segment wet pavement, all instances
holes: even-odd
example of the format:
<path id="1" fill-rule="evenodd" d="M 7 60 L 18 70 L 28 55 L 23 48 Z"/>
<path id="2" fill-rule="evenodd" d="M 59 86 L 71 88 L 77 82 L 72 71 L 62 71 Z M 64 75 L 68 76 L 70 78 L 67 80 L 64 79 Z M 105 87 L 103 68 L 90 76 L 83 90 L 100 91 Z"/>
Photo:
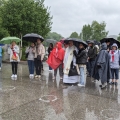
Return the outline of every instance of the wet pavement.
<path id="1" fill-rule="evenodd" d="M 94 83 L 92 79 L 88 78 L 87 79 L 87 83 L 85 88 L 76 86 L 63 85 L 62 82 L 58 76 L 57 80 L 53 81 L 52 78 L 52 73 L 48 73 L 48 67 L 45 63 L 44 66 L 45 71 L 42 74 L 42 75 L 41 79 L 29 79 L 28 74 L 28 70 L 27 63 L 25 64 L 19 64 L 18 73 L 18 79 L 16 80 L 11 80 L 10 75 L 11 77 L 11 65 L 9 64 L 3 64 L 3 67 L 1 72 L 0 73 L 0 120 L 120 120 L 120 81 L 117 87 L 113 86 L 108 86 L 106 89 L 102 90 L 99 87 L 99 82 Z"/>

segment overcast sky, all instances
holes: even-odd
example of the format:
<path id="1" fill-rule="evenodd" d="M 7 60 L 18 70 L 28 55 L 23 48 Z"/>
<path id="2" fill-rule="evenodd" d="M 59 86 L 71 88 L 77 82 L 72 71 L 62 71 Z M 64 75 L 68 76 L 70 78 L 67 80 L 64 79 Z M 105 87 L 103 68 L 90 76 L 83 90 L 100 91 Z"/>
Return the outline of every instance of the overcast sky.
<path id="1" fill-rule="evenodd" d="M 109 35 L 118 35 L 120 32 L 120 0 L 45 0 L 45 4 L 46 6 L 50 6 L 51 15 L 53 15 L 53 20 L 52 18 L 53 23 L 52 28 L 52 32 L 56 32 L 60 34 L 65 37 L 71 36 L 70 35 L 71 33 L 75 31 L 79 33 L 80 34 L 82 27 L 85 24 L 92 24 L 90 23 L 94 20 L 96 20 L 99 22 L 105 21 L 107 23 L 106 30 L 110 31 L 109 32 Z"/>

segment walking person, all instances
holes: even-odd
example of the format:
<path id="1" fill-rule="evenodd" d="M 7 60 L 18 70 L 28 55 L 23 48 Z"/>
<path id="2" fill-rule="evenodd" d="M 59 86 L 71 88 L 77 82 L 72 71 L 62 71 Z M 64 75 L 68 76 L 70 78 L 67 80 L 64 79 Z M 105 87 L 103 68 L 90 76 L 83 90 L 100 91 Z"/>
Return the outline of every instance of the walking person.
<path id="1" fill-rule="evenodd" d="M 40 78 L 41 76 L 41 69 L 42 63 L 45 53 L 45 47 L 43 45 L 41 40 L 39 39 L 37 39 L 37 43 L 34 51 L 33 52 L 35 53 L 35 57 L 34 62 L 35 62 L 36 74 L 35 78 Z"/>
<path id="2" fill-rule="evenodd" d="M 51 51 L 52 53 L 53 48 L 53 44 L 51 42 L 48 49 L 48 56 L 49 58 Z M 50 71 L 51 73 L 52 69 L 49 65 L 49 73 Z"/>
<path id="3" fill-rule="evenodd" d="M 119 70 L 120 64 L 119 66 L 120 60 L 120 50 L 119 52 L 118 47 L 116 43 L 115 43 L 111 46 L 112 50 L 111 49 L 109 53 L 110 55 L 110 65 L 112 76 L 112 82 L 109 84 L 114 85 L 114 84 L 117 85 L 118 84 L 119 76 Z"/>
<path id="4" fill-rule="evenodd" d="M 101 85 L 100 86 L 102 89 L 106 87 L 107 85 L 108 80 L 111 79 L 111 75 L 110 62 L 110 56 L 107 50 L 107 45 L 108 44 L 104 43 L 101 45 L 101 49 L 98 55 L 97 55 L 93 71 L 93 73 L 92 77 L 96 79 L 101 81 Z"/>
<path id="5" fill-rule="evenodd" d="M 30 43 L 32 44 L 27 48 L 25 52 L 26 54 L 28 64 L 29 72 L 29 77 L 32 78 L 34 77 L 34 59 L 35 53 L 34 52 L 35 48 L 35 44 L 34 43 Z"/>
<path id="6" fill-rule="evenodd" d="M 0 45 L 0 69 L 1 71 L 2 63 L 2 47 Z"/>
<path id="7" fill-rule="evenodd" d="M 75 49 L 74 51 L 73 51 L 76 58 L 76 63 L 78 64 L 80 71 L 80 80 L 78 86 L 79 86 L 83 87 L 81 86 L 85 87 L 86 81 L 86 70 L 87 56 L 87 50 L 86 52 L 84 44 L 80 43 L 79 48 L 78 55 Z"/>
<path id="8" fill-rule="evenodd" d="M 10 60 L 12 67 L 12 74 L 11 78 L 17 78 L 17 75 L 18 63 L 20 61 L 19 56 L 19 48 L 16 43 L 16 42 L 13 41 L 11 45 L 8 49 L 8 54 L 10 54 Z"/>
<path id="9" fill-rule="evenodd" d="M 63 79 L 63 62 L 65 51 L 62 47 L 62 43 L 61 42 L 57 42 L 49 57 L 47 61 L 47 63 L 48 63 L 50 67 L 54 69 L 54 74 L 53 79 L 54 81 L 56 79 L 58 68 L 59 70 L 60 79 Z"/>
<path id="10" fill-rule="evenodd" d="M 89 45 L 88 56 L 88 62 L 89 66 L 88 70 L 89 74 L 88 77 L 91 77 L 92 75 L 93 70 L 95 62 L 95 61 L 97 54 L 97 49 L 94 45 L 94 43 L 95 42 L 91 41 L 87 44 Z"/>
<path id="11" fill-rule="evenodd" d="M 78 68 L 74 75 L 70 75 L 70 73 L 73 68 L 77 68 L 76 59 L 75 55 L 73 53 L 74 50 L 78 51 L 76 47 L 74 45 L 72 39 L 70 42 L 69 40 L 69 45 L 66 49 L 65 55 L 63 63 L 64 63 L 64 72 L 63 83 L 72 84 L 76 84 L 78 82 L 79 76 L 78 75 L 79 73 Z"/>

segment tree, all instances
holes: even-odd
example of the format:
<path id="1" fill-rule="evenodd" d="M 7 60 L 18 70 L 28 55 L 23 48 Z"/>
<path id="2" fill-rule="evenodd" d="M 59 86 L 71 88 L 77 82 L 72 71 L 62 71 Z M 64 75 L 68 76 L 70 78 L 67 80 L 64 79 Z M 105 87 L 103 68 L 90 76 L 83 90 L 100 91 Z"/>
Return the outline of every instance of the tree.
<path id="1" fill-rule="evenodd" d="M 80 36 L 83 40 L 89 40 L 90 39 L 99 41 L 100 39 L 104 38 L 108 35 L 108 31 L 106 31 L 105 26 L 106 28 L 106 23 L 104 22 L 98 23 L 97 21 L 93 21 L 91 25 L 87 24 L 89 25 L 84 25 L 82 29 L 82 33 L 81 31 Z"/>
<path id="2" fill-rule="evenodd" d="M 51 29 L 52 22 L 51 21 L 52 17 L 50 15 L 49 8 L 44 6 L 44 1 L 38 0 L 37 1 L 31 0 L 6 0 L 8 1 L 3 1 L 3 3 L 1 7 L 2 16 L 3 26 L 6 30 L 7 29 L 11 36 L 17 36 L 19 37 L 27 33 L 37 33 L 45 37 L 47 34 Z"/>
<path id="3" fill-rule="evenodd" d="M 120 41 L 120 32 L 117 39 L 118 40 Z"/>
<path id="4" fill-rule="evenodd" d="M 46 37 L 46 39 L 53 39 L 58 41 L 63 38 L 61 35 L 55 32 L 49 32 Z"/>
<path id="5" fill-rule="evenodd" d="M 72 34 L 71 32 L 70 38 L 79 38 L 79 36 L 77 32 L 73 32 Z"/>
<path id="6" fill-rule="evenodd" d="M 80 33 L 80 38 L 86 41 L 87 40 L 92 38 L 92 29 L 90 25 L 88 24 L 89 25 L 84 25 L 82 29 L 82 33 Z"/>

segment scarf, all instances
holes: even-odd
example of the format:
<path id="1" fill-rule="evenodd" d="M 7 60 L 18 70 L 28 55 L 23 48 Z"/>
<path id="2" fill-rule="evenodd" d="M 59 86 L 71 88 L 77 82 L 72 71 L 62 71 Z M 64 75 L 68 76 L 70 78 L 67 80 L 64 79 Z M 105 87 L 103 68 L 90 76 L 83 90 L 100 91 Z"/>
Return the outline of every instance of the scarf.
<path id="1" fill-rule="evenodd" d="M 17 57 L 16 54 L 17 53 L 13 50 L 14 46 L 12 46 L 12 51 L 14 56 Z"/>
<path id="2" fill-rule="evenodd" d="M 112 55 L 112 62 L 114 62 L 114 51 L 112 49 L 111 53 Z"/>

